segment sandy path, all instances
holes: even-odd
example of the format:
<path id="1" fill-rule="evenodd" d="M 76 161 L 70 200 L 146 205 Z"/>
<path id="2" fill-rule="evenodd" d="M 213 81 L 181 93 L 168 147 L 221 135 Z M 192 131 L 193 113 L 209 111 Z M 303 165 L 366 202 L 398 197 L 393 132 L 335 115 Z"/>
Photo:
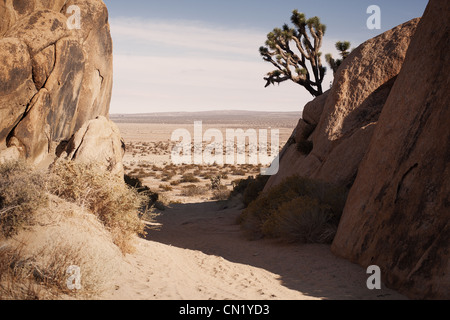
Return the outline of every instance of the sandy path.
<path id="1" fill-rule="evenodd" d="M 271 241 L 246 241 L 234 221 L 239 212 L 236 208 L 222 210 L 216 203 L 200 203 L 198 204 L 179 204 L 164 212 L 157 220 L 162 226 L 159 230 L 149 231 L 148 240 L 143 239 L 139 240 L 137 252 L 129 256 L 116 281 L 116 290 L 105 294 L 102 299 L 118 299 L 205 300 L 209 299 L 218 300 L 256 300 L 279 299 L 285 300 L 310 299 L 405 299 L 394 291 L 384 288 L 378 291 L 369 291 L 366 286 L 367 276 L 364 269 L 332 255 L 328 246 L 318 245 L 285 245 Z"/>

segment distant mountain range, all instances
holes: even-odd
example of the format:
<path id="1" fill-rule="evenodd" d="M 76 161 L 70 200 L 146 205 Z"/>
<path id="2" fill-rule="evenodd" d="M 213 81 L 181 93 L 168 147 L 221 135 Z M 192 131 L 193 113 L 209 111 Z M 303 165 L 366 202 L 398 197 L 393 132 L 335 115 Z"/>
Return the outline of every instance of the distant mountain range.
<path id="1" fill-rule="evenodd" d="M 272 112 L 254 111 L 232 110 L 221 110 L 217 111 L 185 112 L 150 113 L 140 114 L 111 114 L 110 119 L 117 123 L 164 123 L 171 124 L 188 123 L 196 121 L 202 121 L 206 124 L 227 123 L 233 124 L 264 123 L 270 123 L 279 122 L 294 126 L 297 124 L 298 120 L 302 116 L 302 112 Z"/>

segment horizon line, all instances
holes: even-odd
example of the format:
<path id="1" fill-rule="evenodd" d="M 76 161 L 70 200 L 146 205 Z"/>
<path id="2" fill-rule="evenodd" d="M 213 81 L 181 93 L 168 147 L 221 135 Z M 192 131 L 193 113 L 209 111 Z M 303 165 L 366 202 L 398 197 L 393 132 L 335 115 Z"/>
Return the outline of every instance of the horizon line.
<path id="1" fill-rule="evenodd" d="M 118 115 L 142 115 L 165 114 L 187 114 L 210 113 L 221 113 L 225 112 L 232 113 L 288 113 L 297 113 L 301 114 L 302 110 L 296 111 L 264 110 L 263 111 L 249 110 L 242 110 L 234 109 L 230 110 L 226 109 L 222 109 L 220 110 L 212 110 L 190 111 L 168 111 L 137 113 L 129 113 L 109 112 L 110 117 L 111 116 Z"/>

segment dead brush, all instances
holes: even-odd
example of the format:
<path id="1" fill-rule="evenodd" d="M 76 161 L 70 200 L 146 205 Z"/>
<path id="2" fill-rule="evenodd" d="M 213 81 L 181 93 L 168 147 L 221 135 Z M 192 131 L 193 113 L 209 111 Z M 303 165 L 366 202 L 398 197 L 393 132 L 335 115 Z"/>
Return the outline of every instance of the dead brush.
<path id="1" fill-rule="evenodd" d="M 68 297 L 77 298 L 88 298 L 100 294 L 107 286 L 112 273 L 105 270 L 104 263 L 87 254 L 85 248 L 87 244 L 76 243 L 72 244 L 66 243 L 58 243 L 41 248 L 32 254 L 25 254 L 23 243 L 16 246 L 6 245 L 0 246 L 0 300 L 47 300 L 64 299 Z M 82 286 L 80 290 L 71 290 L 68 286 L 68 281 L 70 276 L 67 272 L 69 267 L 74 265 L 79 266 L 82 275 L 81 282 Z"/>
<path id="2" fill-rule="evenodd" d="M 13 248 L 4 244 L 0 246 L 0 300 L 38 300 L 41 295 L 41 290 L 32 277 L 32 270 L 29 259 L 25 259 L 20 248 Z"/>
<path id="3" fill-rule="evenodd" d="M 24 162 L 7 162 L 0 165 L 0 236 L 10 237 L 16 234 L 25 227 L 33 223 L 33 217 L 36 210 L 40 208 L 48 205 L 48 198 L 45 192 L 45 178 L 44 174 L 31 168 Z"/>
<path id="4" fill-rule="evenodd" d="M 130 249 L 128 242 L 135 234 L 144 234 L 144 225 L 138 216 L 139 210 L 144 206 L 147 199 L 146 197 L 126 185 L 122 179 L 109 173 L 99 169 L 95 164 L 85 164 L 67 161 L 59 161 L 52 167 L 48 185 L 50 192 L 61 198 L 74 203 L 89 210 L 97 216 L 98 218 L 113 235 L 114 242 L 124 253 L 128 253 Z"/>

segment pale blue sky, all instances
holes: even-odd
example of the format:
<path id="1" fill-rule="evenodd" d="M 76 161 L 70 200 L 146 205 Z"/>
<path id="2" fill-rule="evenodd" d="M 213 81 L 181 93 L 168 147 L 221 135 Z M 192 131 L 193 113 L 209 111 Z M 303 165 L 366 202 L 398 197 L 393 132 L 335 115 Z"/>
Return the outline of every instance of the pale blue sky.
<path id="1" fill-rule="evenodd" d="M 186 0 L 136 1 L 106 0 L 110 17 L 111 30 L 114 44 L 114 84 L 111 113 L 137 113 L 171 111 L 232 110 L 302 111 L 303 105 L 313 98 L 300 86 L 286 82 L 276 87 L 264 88 L 263 76 L 274 68 L 259 57 L 258 47 L 263 45 L 268 32 L 289 22 L 292 10 L 297 9 L 308 17 L 319 16 L 327 28 L 322 52 L 337 55 L 333 44 L 339 40 L 351 41 L 353 47 L 393 27 L 423 14 L 428 0 L 351 0 L 343 1 L 321 0 L 312 1 L 294 0 L 273 1 L 263 0 L 230 0 L 226 1 Z M 381 30 L 369 30 L 365 24 L 370 15 L 365 12 L 370 5 L 378 5 L 381 9 Z M 333 76 L 329 73 L 323 86 L 327 89 Z"/>

